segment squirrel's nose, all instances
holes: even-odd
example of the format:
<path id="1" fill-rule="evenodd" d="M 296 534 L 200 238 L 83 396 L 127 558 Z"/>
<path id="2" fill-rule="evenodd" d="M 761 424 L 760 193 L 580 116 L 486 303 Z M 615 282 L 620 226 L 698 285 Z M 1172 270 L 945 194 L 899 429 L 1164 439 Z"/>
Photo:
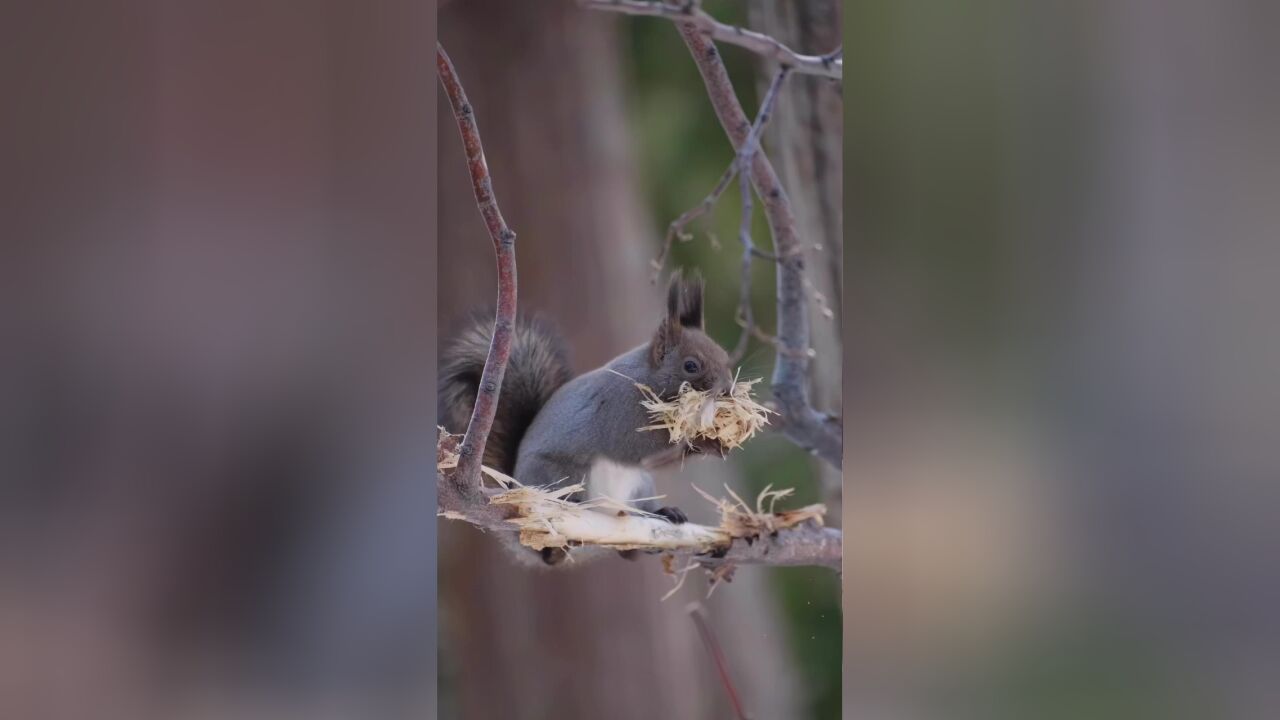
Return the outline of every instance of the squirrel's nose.
<path id="1" fill-rule="evenodd" d="M 724 395 L 728 394 L 732 387 L 732 383 L 731 379 L 725 376 L 720 376 L 716 381 L 713 387 L 713 394 L 718 395 Z"/>

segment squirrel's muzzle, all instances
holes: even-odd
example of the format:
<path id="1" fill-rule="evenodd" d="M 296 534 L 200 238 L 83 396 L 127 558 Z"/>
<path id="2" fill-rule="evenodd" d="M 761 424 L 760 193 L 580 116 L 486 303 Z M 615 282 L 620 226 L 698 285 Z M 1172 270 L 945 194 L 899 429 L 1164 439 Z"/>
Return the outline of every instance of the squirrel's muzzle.
<path id="1" fill-rule="evenodd" d="M 729 394 L 733 386 L 733 379 L 726 375 L 717 378 L 709 389 L 713 396 L 724 396 Z"/>

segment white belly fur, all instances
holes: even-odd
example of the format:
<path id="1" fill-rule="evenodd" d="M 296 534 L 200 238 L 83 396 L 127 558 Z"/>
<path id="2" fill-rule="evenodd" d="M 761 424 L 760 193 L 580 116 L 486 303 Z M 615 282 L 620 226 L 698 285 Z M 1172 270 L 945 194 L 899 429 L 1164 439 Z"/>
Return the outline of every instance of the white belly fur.
<path id="1" fill-rule="evenodd" d="M 588 498 L 607 497 L 617 501 L 626 502 L 639 498 L 647 497 L 652 494 L 653 482 L 651 476 L 641 468 L 625 466 L 603 459 L 598 459 L 592 466 L 587 485 Z"/>

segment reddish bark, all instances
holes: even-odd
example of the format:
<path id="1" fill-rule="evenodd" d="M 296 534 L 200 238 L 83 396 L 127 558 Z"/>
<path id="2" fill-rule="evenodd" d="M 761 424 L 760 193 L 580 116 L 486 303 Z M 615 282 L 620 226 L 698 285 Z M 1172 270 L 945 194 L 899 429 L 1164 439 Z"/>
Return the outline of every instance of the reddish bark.
<path id="1" fill-rule="evenodd" d="M 454 476 L 455 489 L 465 498 L 479 498 L 481 460 L 496 412 L 502 382 L 510 352 L 516 311 L 517 283 L 516 277 L 515 236 L 502 217 L 493 189 L 474 113 L 452 63 L 442 46 L 437 43 L 437 63 L 438 73 L 452 107 L 462 139 L 477 205 L 493 243 L 496 256 L 499 288 L 494 328 L 489 353 L 483 370 L 475 404 L 461 448 L 459 464 Z"/>

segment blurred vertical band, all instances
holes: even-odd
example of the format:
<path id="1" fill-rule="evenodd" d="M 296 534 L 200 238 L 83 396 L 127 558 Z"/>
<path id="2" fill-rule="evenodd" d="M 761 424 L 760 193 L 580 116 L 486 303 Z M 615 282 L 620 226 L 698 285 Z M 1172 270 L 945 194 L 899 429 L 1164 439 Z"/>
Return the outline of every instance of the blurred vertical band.
<path id="1" fill-rule="evenodd" d="M 1073 3 L 997 1 L 976 3 L 857 2 L 847 18 L 846 125 L 847 289 L 845 567 L 845 706 L 848 716 L 932 718 L 1273 718 L 1280 714 L 1280 524 L 1276 521 L 1280 495 L 1280 333 L 1274 312 L 1280 305 L 1280 84 L 1275 83 L 1277 4 L 1151 0 Z"/>
<path id="2" fill-rule="evenodd" d="M 274 717 L 434 717 L 435 709 L 434 293 L 435 251 L 434 7 L 432 2 L 10 2 L 0 9 L 0 211 L 4 225 L 0 241 L 0 718 Z"/>

